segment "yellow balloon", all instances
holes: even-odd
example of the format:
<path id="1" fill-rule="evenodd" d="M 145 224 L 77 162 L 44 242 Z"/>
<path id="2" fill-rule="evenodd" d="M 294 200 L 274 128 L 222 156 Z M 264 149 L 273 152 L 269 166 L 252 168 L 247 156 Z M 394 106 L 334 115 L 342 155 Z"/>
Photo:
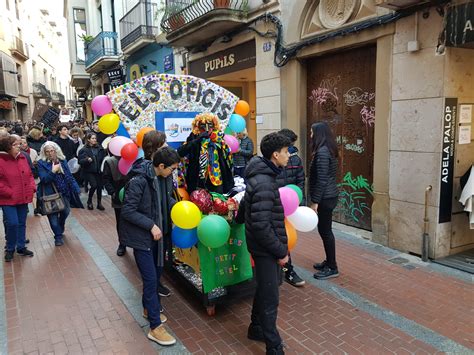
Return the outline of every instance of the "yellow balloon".
<path id="1" fill-rule="evenodd" d="M 192 229 L 197 227 L 201 220 L 201 212 L 197 206 L 193 202 L 187 201 L 180 201 L 174 205 L 171 211 L 171 218 L 174 224 L 180 228 L 185 229 Z"/>
<path id="2" fill-rule="evenodd" d="M 99 128 L 100 131 L 105 134 L 111 134 L 115 132 L 116 132 L 119 127 L 120 121 L 120 119 L 118 115 L 113 113 L 109 113 L 101 117 L 98 124 Z"/>

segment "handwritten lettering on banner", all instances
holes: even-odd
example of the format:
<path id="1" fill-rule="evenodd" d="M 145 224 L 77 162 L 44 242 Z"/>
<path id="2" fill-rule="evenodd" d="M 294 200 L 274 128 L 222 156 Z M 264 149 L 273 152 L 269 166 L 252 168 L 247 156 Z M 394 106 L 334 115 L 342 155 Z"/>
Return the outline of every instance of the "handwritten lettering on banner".
<path id="1" fill-rule="evenodd" d="M 155 127 L 155 112 L 167 111 L 182 112 L 211 112 L 217 115 L 221 122 L 222 130 L 225 128 L 239 98 L 227 90 L 213 83 L 203 79 L 187 75 L 157 74 L 152 74 L 140 78 L 114 89 L 107 93 L 113 105 L 114 110 L 119 116 L 131 135 L 135 134 L 142 128 L 148 126 Z"/>

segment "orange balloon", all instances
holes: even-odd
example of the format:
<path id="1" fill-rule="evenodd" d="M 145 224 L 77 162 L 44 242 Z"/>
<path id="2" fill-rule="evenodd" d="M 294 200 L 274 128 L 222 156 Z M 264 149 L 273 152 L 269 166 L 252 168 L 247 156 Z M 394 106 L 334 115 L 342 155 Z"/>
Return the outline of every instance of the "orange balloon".
<path id="1" fill-rule="evenodd" d="M 288 239 L 288 250 L 290 251 L 295 247 L 297 240 L 297 234 L 296 230 L 291 223 L 286 218 L 285 221 L 285 227 Z"/>
<path id="2" fill-rule="evenodd" d="M 234 112 L 244 117 L 247 116 L 250 111 L 250 107 L 248 103 L 247 102 L 243 100 L 239 100 L 236 105 L 235 108 Z"/>
<path id="3" fill-rule="evenodd" d="M 180 188 L 178 188 L 177 191 L 182 200 L 187 201 L 191 200 L 190 199 L 189 195 L 186 189 L 182 187 Z"/>
<path id="4" fill-rule="evenodd" d="M 136 136 L 136 142 L 137 146 L 142 147 L 143 139 L 145 134 L 149 132 L 154 130 L 154 128 L 150 127 L 145 127 L 141 129 L 140 129 Z"/>

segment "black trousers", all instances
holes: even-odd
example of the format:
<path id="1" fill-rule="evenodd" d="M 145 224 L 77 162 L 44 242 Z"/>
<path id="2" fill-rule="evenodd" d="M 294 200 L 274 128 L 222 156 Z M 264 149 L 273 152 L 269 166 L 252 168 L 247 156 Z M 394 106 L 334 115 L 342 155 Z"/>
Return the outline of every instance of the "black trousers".
<path id="1" fill-rule="evenodd" d="M 91 185 L 90 186 L 88 197 L 88 203 L 92 203 L 92 199 L 95 192 L 97 192 L 97 203 L 101 205 L 102 195 L 102 189 L 103 187 L 102 178 L 101 174 L 97 173 L 87 173 L 85 180 L 87 182 Z"/>
<path id="2" fill-rule="evenodd" d="M 263 332 L 267 349 L 275 348 L 281 344 L 281 338 L 277 329 L 276 323 L 278 311 L 279 299 L 279 289 L 281 268 L 277 263 L 277 259 L 270 257 L 254 257 L 257 287 L 253 302 L 251 320 L 254 325 L 258 325 L 262 327 Z"/>
<path id="3" fill-rule="evenodd" d="M 116 226 L 117 234 L 120 244 L 119 230 L 121 214 L 121 208 L 114 208 L 115 215 L 116 221 Z"/>
<path id="4" fill-rule="evenodd" d="M 337 268 L 336 258 L 335 241 L 334 235 L 332 229 L 332 219 L 333 211 L 337 205 L 338 197 L 334 198 L 326 199 L 321 200 L 318 206 L 318 216 L 319 220 L 318 225 L 318 231 L 322 239 L 326 256 L 327 265 L 333 269 Z"/>

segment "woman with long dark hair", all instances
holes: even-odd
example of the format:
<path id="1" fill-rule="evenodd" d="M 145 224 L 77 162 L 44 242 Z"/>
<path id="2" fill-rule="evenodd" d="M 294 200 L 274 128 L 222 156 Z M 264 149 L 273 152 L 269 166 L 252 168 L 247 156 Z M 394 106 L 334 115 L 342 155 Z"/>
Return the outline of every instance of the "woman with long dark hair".
<path id="1" fill-rule="evenodd" d="M 311 202 L 310 207 L 318 213 L 319 220 L 318 225 L 318 230 L 323 242 L 326 258 L 323 262 L 314 264 L 313 267 L 319 271 L 314 274 L 315 279 L 327 279 L 339 276 L 336 260 L 335 240 L 332 228 L 332 214 L 337 204 L 339 191 L 337 185 L 336 178 L 338 163 L 338 151 L 336 142 L 333 134 L 327 123 L 322 122 L 311 125 L 312 158 L 309 177 L 309 189 Z"/>
<path id="2" fill-rule="evenodd" d="M 84 179 L 90 186 L 87 205 L 88 210 L 93 210 L 93 206 L 92 199 L 95 192 L 97 191 L 97 209 L 103 211 L 105 209 L 101 203 L 102 197 L 102 186 L 103 188 L 101 169 L 102 163 L 106 155 L 105 151 L 100 144 L 98 144 L 96 133 L 91 132 L 86 135 L 86 145 L 79 151 L 78 158 L 82 170 L 83 168 L 83 175 Z"/>

